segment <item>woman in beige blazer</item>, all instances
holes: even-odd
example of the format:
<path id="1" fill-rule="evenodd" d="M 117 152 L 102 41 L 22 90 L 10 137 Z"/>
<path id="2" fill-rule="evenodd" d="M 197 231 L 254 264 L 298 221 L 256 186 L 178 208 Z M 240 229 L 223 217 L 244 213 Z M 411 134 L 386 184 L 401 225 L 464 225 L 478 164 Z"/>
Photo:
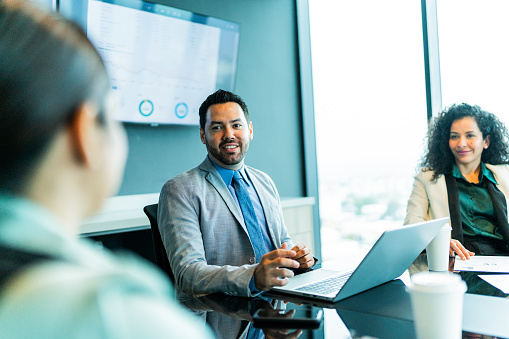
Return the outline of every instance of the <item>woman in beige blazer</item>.
<path id="1" fill-rule="evenodd" d="M 421 170 L 415 178 L 411 195 L 408 203 L 405 224 L 449 216 L 453 230 L 450 245 L 450 255 L 456 254 L 465 260 L 476 253 L 487 255 L 509 255 L 509 231 L 507 198 L 509 194 L 509 134 L 504 124 L 493 114 L 482 110 L 477 106 L 461 104 L 454 105 L 442 112 L 429 129 L 427 147 L 421 163 Z"/>

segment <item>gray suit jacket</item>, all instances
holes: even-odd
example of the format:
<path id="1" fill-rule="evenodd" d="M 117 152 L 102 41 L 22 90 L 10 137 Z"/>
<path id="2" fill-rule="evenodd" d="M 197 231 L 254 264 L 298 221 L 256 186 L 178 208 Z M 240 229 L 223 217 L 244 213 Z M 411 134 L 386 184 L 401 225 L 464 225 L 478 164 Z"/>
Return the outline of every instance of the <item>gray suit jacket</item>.
<path id="1" fill-rule="evenodd" d="M 249 286 L 255 267 L 255 253 L 250 241 L 241 211 L 237 206 L 227 187 L 211 161 L 208 157 L 197 167 L 179 175 L 168 181 L 163 187 L 159 198 L 158 223 L 162 239 L 165 246 L 178 291 L 193 295 L 220 292 L 237 296 L 252 296 Z M 279 195 L 273 181 L 264 173 L 246 165 L 246 170 L 260 199 L 269 230 L 269 235 L 276 249 L 284 242 L 288 243 L 289 248 L 293 247 L 283 220 Z"/>

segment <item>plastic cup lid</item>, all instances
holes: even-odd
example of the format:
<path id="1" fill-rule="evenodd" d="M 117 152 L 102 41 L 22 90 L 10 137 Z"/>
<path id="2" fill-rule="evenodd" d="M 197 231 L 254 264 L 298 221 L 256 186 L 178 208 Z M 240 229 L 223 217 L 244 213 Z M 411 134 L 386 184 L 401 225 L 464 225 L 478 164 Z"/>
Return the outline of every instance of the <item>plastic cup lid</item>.
<path id="1" fill-rule="evenodd" d="M 465 292 L 467 288 L 465 283 L 458 274 L 438 272 L 421 272 L 412 276 L 411 279 L 412 285 L 411 283 L 410 289 L 411 291 L 435 293 L 462 292 Z"/>

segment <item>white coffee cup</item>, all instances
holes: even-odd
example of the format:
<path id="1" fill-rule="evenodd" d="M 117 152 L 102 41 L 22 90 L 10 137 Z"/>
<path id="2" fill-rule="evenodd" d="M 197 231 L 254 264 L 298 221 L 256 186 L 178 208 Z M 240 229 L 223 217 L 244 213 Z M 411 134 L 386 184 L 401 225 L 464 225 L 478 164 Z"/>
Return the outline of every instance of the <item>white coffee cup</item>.
<path id="1" fill-rule="evenodd" d="M 449 224 L 445 224 L 442 228 L 426 248 L 428 267 L 429 271 L 445 272 L 448 271 L 449 265 L 449 253 L 451 234 L 452 229 Z"/>
<path id="2" fill-rule="evenodd" d="M 448 273 L 426 272 L 420 272 L 411 277 L 411 286 L 406 289 L 410 294 L 417 339 L 460 339 L 462 336 L 462 320 L 463 298 L 467 288 L 466 284 L 458 274 Z"/>

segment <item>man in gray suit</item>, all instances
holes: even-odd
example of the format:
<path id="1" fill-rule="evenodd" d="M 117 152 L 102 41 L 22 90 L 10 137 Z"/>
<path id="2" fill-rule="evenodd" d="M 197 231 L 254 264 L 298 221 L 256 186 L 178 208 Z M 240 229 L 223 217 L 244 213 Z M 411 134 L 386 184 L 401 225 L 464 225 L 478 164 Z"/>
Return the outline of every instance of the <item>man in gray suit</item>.
<path id="1" fill-rule="evenodd" d="M 253 137 L 253 128 L 246 105 L 240 97 L 230 92 L 219 90 L 208 97 L 200 106 L 200 136 L 207 149 L 208 155 L 200 165 L 169 180 L 163 187 L 159 198 L 158 221 L 160 231 L 179 292 L 193 295 L 220 292 L 237 296 L 251 296 L 276 286 L 285 285 L 294 273 L 289 268 L 309 268 L 316 263 L 305 244 L 293 245 L 284 224 L 279 195 L 273 182 L 268 175 L 244 164 L 244 158 Z"/>

